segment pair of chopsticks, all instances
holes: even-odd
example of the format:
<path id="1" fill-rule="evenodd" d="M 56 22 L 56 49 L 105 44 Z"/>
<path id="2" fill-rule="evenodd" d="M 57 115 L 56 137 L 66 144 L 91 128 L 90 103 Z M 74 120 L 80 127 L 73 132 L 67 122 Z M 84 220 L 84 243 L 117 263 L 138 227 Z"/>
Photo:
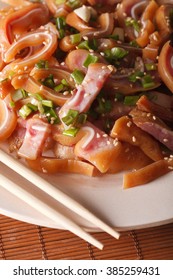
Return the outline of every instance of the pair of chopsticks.
<path id="1" fill-rule="evenodd" d="M 57 201 L 65 206 L 82 217 L 89 221 L 99 228 L 106 232 L 112 236 L 118 239 L 120 234 L 108 225 L 93 214 L 87 209 L 79 203 L 69 196 L 51 184 L 29 169 L 20 162 L 15 159 L 0 149 L 0 161 L 7 166 L 26 179 L 34 185 L 53 198 Z M 103 250 L 103 244 L 96 239 L 74 222 L 63 214 L 56 210 L 39 199 L 26 190 L 16 184 L 4 176 L 0 172 L 0 185 L 11 193 L 19 198 L 39 212 L 40 212 L 56 223 L 61 223 L 65 229 L 70 231 L 83 239 L 98 248 Z"/>

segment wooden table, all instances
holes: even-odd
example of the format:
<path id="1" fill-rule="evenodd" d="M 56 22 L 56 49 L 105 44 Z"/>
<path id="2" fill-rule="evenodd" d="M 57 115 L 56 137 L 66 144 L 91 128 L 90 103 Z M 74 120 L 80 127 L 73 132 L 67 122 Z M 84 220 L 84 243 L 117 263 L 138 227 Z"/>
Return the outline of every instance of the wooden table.
<path id="1" fill-rule="evenodd" d="M 116 240 L 105 233 L 91 233 L 106 245 L 102 251 L 95 248 L 89 244 L 67 231 L 47 228 L 18 221 L 2 215 L 0 215 L 0 259 L 5 260 L 42 260 L 40 259 L 49 260 L 95 260 L 93 259 L 100 260 L 134 260 L 138 259 L 143 260 L 173 260 L 173 223 L 157 227 L 149 228 L 145 229 L 122 232 L 120 240 Z"/>

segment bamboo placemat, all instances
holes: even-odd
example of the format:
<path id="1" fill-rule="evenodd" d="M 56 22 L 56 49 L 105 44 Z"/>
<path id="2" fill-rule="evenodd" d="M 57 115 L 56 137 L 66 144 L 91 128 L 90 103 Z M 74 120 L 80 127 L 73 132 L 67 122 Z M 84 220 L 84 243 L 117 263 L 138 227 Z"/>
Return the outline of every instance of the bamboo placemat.
<path id="1" fill-rule="evenodd" d="M 48 228 L 34 225 L 15 220 L 0 214 L 0 260 L 42 260 L 40 259 L 48 260 L 106 260 L 110 259 L 115 260 L 134 260 L 138 259 L 151 260 L 153 259 L 158 260 L 173 260 L 173 223 L 171 224 L 145 229 L 122 232 L 120 240 L 116 240 L 105 233 L 91 233 L 97 238 L 105 244 L 103 251 L 99 250 L 67 231 Z"/>

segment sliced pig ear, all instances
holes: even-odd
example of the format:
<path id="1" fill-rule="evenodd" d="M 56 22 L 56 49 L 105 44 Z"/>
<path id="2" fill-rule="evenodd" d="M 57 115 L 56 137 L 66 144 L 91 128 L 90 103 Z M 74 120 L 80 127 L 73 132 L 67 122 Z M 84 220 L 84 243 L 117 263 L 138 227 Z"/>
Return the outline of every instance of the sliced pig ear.
<path id="1" fill-rule="evenodd" d="M 169 41 L 165 43 L 160 53 L 160 54 L 158 62 L 158 71 L 160 76 L 162 80 L 173 94 L 173 48 L 171 45 L 171 41 Z"/>
<path id="2" fill-rule="evenodd" d="M 89 162 L 95 166 L 101 173 L 106 173 L 109 169 L 113 160 L 115 160 L 121 151 L 122 147 L 121 142 L 113 138 L 108 135 L 103 131 L 99 129 L 92 124 L 88 122 L 80 129 L 84 132 L 84 135 L 75 146 L 74 152 L 76 156 L 85 160 Z"/>

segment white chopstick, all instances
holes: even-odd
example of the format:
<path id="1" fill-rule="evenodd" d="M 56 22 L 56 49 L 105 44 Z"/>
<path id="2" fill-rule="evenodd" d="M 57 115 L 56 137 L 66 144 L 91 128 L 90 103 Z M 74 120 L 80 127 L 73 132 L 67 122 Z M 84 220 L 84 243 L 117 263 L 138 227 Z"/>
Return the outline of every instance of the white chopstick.
<path id="1" fill-rule="evenodd" d="M 29 192 L 25 190 L 1 174 L 0 175 L 0 185 L 8 191 L 22 200 L 26 203 L 31 206 L 38 211 L 49 218 L 50 219 L 58 224 L 60 222 L 62 226 L 63 226 L 68 230 L 72 232 L 86 241 L 90 243 L 96 247 L 100 249 L 103 249 L 103 244 L 97 240 L 88 233 L 86 232 L 79 226 L 71 220 L 45 203 L 39 199 L 37 198 Z"/>
<path id="2" fill-rule="evenodd" d="M 109 234 L 114 237 L 118 239 L 120 235 L 120 234 L 108 225 L 93 214 L 87 209 L 79 203 L 48 182 L 35 173 L 31 170 L 15 159 L 13 158 L 5 152 L 0 149 L 0 161 L 19 174 L 26 179 L 32 183 L 40 189 L 68 208 L 84 218 L 92 223 L 96 226 Z"/>

